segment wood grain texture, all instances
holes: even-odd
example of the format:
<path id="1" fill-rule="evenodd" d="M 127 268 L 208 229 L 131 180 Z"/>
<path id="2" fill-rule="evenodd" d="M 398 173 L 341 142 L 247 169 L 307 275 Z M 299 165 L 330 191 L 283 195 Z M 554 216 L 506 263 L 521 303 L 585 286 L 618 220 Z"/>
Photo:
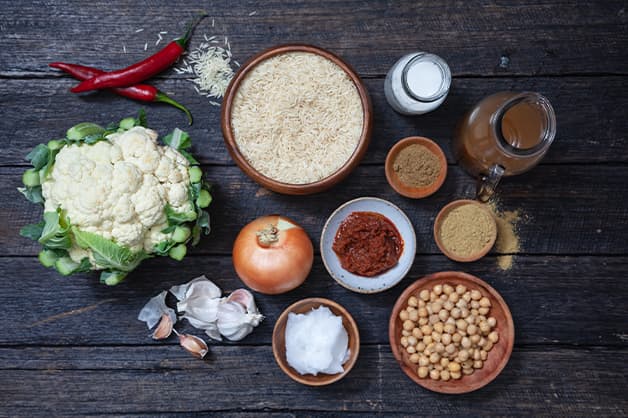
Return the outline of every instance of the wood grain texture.
<path id="1" fill-rule="evenodd" d="M 341 382 L 325 387 L 313 388 L 300 385 L 290 380 L 273 361 L 270 347 L 250 347 L 244 351 L 238 347 L 213 347 L 206 361 L 196 360 L 178 347 L 101 347 L 0 349 L 0 355 L 4 360 L 0 377 L 0 413 L 17 416 L 47 413 L 60 414 L 93 414 L 105 411 L 116 414 L 174 412 L 285 411 L 287 406 L 297 410 L 340 412 L 347 410 L 369 413 L 379 412 L 430 415 L 499 415 L 622 416 L 628 412 L 628 401 L 626 397 L 628 351 L 607 349 L 516 350 L 502 374 L 493 382 L 480 391 L 458 396 L 437 395 L 416 385 L 404 375 L 394 360 L 388 346 L 363 346 L 355 367 Z"/>
<path id="2" fill-rule="evenodd" d="M 523 220 L 519 227 L 522 252 L 536 254 L 628 254 L 628 213 L 621 203 L 628 201 L 628 190 L 623 186 L 628 174 L 628 166 L 597 166 L 590 168 L 577 165 L 540 166 L 525 175 L 505 179 L 498 188 L 502 207 L 507 210 L 520 210 Z M 236 235 L 245 224 L 259 216 L 277 213 L 290 217 L 303 226 L 312 239 L 317 251 L 323 225 L 329 215 L 344 202 L 358 197 L 373 195 L 393 202 L 405 212 L 413 223 L 417 236 L 417 254 L 440 254 L 433 239 L 433 221 L 439 210 L 452 200 L 473 196 L 475 192 L 475 181 L 458 167 L 451 167 L 445 182 L 439 191 L 428 199 L 414 200 L 404 198 L 395 193 L 386 181 L 383 166 L 361 166 L 346 180 L 325 194 L 297 197 L 281 195 L 263 190 L 249 179 L 235 166 L 213 166 L 206 169 L 208 179 L 215 184 L 212 194 L 214 199 L 209 209 L 212 219 L 212 234 L 191 251 L 196 254 L 230 254 Z M 4 179 L 0 186 L 0 245 L 5 255 L 35 255 L 40 251 L 35 242 L 17 236 L 21 226 L 41 220 L 41 208 L 27 201 L 16 191 L 23 168 L 0 167 L 0 178 Z"/>
<path id="3" fill-rule="evenodd" d="M 486 79 L 468 78 L 454 79 L 451 92 L 443 106 L 431 113 L 417 117 L 408 117 L 397 114 L 386 102 L 383 89 L 383 79 L 364 79 L 373 103 L 374 129 L 370 144 L 363 162 L 369 164 L 383 164 L 388 150 L 401 138 L 417 135 L 425 136 L 438 142 L 444 150 L 450 163 L 454 162 L 450 148 L 450 142 L 457 122 L 467 110 L 488 94 L 505 90 L 527 90 L 540 92 L 548 97 L 556 111 L 558 136 L 541 164 L 628 162 L 628 120 L 625 116 L 625 109 L 628 105 L 628 85 L 623 77 L 553 77 L 549 78 L 506 78 Z M 143 106 L 147 111 L 149 124 L 163 136 L 177 126 L 189 132 L 194 142 L 194 154 L 204 163 L 233 165 L 224 144 L 220 123 L 220 108 L 208 104 L 208 99 L 195 94 L 192 83 L 184 80 L 163 80 L 156 83 L 158 87 L 189 107 L 196 121 L 190 128 L 182 112 L 164 105 L 141 104 L 104 92 L 78 96 L 67 91 L 74 83 L 68 78 L 58 79 L 4 80 L 0 85 L 4 116 L 0 121 L 0 130 L 12 133 L 4 139 L 6 145 L 0 151 L 0 165 L 25 164 L 24 157 L 36 144 L 63 136 L 68 128 L 79 122 L 90 121 L 105 124 L 136 113 Z"/>
<path id="4" fill-rule="evenodd" d="M 628 288 L 625 284 L 625 269 L 628 257 L 516 257 L 513 269 L 505 273 L 497 270 L 495 258 L 491 257 L 470 265 L 461 265 L 447 260 L 442 256 L 423 256 L 417 258 L 409 275 L 391 290 L 373 295 L 364 295 L 351 292 L 338 285 L 326 272 L 319 257 L 315 257 L 313 271 L 302 286 L 286 294 L 274 296 L 255 295 L 259 308 L 266 318 L 260 326 L 240 344 L 247 345 L 270 344 L 274 324 L 282 311 L 292 303 L 307 297 L 324 297 L 342 304 L 357 321 L 362 342 L 388 344 L 388 322 L 393 305 L 403 290 L 418 278 L 437 271 L 462 270 L 481 278 L 495 288 L 506 301 L 514 317 L 516 346 L 545 344 L 596 345 L 628 346 L 628 318 L 625 313 L 625 301 L 628 297 Z M 4 307 L 0 320 L 0 329 L 10 330 L 0 334 L 0 346 L 21 345 L 163 345 L 152 341 L 144 324 L 135 318 L 147 300 L 162 290 L 204 274 L 228 293 L 243 285 L 234 272 L 230 257 L 189 257 L 182 264 L 171 260 L 148 260 L 121 285 L 112 288 L 99 284 L 97 275 L 80 275 L 66 278 L 40 265 L 36 258 L 0 258 L 0 306 Z M 184 321 L 176 327 L 186 332 L 199 332 Z"/>
<path id="5" fill-rule="evenodd" d="M 453 74 L 492 75 L 532 75 L 578 73 L 628 73 L 627 51 L 624 47 L 628 42 L 628 19 L 625 2 L 617 0 L 591 3 L 584 7 L 576 1 L 515 2 L 474 1 L 470 2 L 394 1 L 329 1 L 301 0 L 294 2 L 275 0 L 262 2 L 254 0 L 238 2 L 222 0 L 201 4 L 191 1 L 152 1 L 141 6 L 134 2 L 97 0 L 86 4 L 78 0 L 63 2 L 36 1 L 28 2 L 11 2 L 3 0 L 0 19 L 0 74 L 4 75 L 43 74 L 46 70 L 45 64 L 52 61 L 76 61 L 108 70 L 127 66 L 156 50 L 157 32 L 168 31 L 167 40 L 183 32 L 184 21 L 200 8 L 205 7 L 215 21 L 215 26 L 211 28 L 211 19 L 206 19 L 196 30 L 201 34 L 228 36 L 237 59 L 244 59 L 263 49 L 282 43 L 312 43 L 331 50 L 346 58 L 363 75 L 383 75 L 402 54 L 420 48 L 439 54 L 450 63 Z M 143 27 L 145 32 L 134 33 Z"/>

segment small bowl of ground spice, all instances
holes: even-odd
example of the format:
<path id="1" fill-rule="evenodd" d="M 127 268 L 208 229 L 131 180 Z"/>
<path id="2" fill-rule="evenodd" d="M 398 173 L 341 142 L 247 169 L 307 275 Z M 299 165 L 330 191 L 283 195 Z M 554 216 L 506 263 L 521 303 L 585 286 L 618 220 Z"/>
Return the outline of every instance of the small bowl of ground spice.
<path id="1" fill-rule="evenodd" d="M 426 197 L 436 192 L 443 184 L 447 174 L 447 160 L 441 148 L 433 141 L 427 138 L 415 136 L 402 139 L 392 147 L 387 156 L 385 166 L 385 173 L 388 182 L 395 191 L 403 196 L 416 199 Z"/>
<path id="2" fill-rule="evenodd" d="M 442 209 L 437 216 L 434 225 L 434 238 L 439 249 L 449 258 L 455 261 L 464 262 L 476 261 L 488 253 L 495 243 L 497 236 L 497 225 L 492 213 L 482 204 L 476 201 L 463 199 L 451 202 Z"/>

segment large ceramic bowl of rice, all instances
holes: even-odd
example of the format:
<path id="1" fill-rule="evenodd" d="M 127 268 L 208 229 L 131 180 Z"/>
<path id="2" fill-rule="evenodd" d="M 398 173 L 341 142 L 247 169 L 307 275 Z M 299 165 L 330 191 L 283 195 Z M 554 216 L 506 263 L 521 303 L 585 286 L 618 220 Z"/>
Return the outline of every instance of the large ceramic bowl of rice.
<path id="1" fill-rule="evenodd" d="M 318 47 L 292 44 L 275 47 L 259 53 L 242 66 L 231 82 L 226 92 L 221 115 L 223 134 L 228 151 L 238 166 L 252 179 L 267 189 L 280 193 L 298 195 L 317 193 L 326 190 L 342 180 L 359 164 L 367 149 L 372 127 L 372 108 L 366 89 L 354 70 L 336 55 Z"/>

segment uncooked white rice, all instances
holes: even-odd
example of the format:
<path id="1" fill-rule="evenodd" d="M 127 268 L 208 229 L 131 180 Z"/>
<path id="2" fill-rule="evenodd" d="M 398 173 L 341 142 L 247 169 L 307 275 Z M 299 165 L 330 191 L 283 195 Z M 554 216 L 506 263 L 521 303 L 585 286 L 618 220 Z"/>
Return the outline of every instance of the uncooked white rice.
<path id="1" fill-rule="evenodd" d="M 363 109 L 361 99 L 354 83 L 344 70 L 331 61 L 317 54 L 305 52 L 289 52 L 268 59 L 257 65 L 241 83 L 234 99 L 231 120 L 234 137 L 240 151 L 251 165 L 262 174 L 275 180 L 291 184 L 307 184 L 326 178 L 343 166 L 353 153 L 359 141 L 363 127 Z"/>

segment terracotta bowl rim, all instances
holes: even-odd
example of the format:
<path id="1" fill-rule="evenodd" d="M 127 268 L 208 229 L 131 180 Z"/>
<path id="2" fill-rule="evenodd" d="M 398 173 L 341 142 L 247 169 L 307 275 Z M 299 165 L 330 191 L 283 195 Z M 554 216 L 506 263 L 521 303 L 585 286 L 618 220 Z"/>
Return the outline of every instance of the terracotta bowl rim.
<path id="1" fill-rule="evenodd" d="M 388 152 L 385 162 L 385 173 L 388 184 L 399 194 L 407 198 L 418 199 L 430 196 L 438 191 L 442 186 L 446 179 L 448 171 L 448 163 L 445 154 L 440 145 L 430 138 L 422 136 L 410 136 L 401 139 L 392 146 Z M 401 181 L 392 172 L 393 157 L 397 155 L 402 149 L 413 144 L 420 144 L 425 146 L 437 156 L 441 164 L 441 168 L 438 177 L 432 184 L 421 187 L 415 187 L 404 185 L 404 188 L 400 187 Z"/>
<path id="2" fill-rule="evenodd" d="M 515 329 L 511 311 L 503 298 L 495 289 L 482 279 L 467 273 L 458 271 L 444 271 L 430 274 L 418 279 L 408 286 L 400 295 L 393 306 L 389 320 L 389 344 L 394 357 L 404 373 L 413 381 L 419 385 L 434 392 L 450 394 L 461 394 L 478 390 L 493 381 L 503 370 L 507 364 L 513 351 L 515 336 Z M 410 295 L 419 289 L 427 286 L 436 281 L 445 282 L 448 278 L 454 278 L 479 287 L 487 293 L 492 303 L 497 303 L 503 312 L 506 319 L 505 335 L 500 334 L 500 342 L 505 338 L 506 348 L 504 354 L 495 368 L 484 378 L 471 384 L 463 385 L 455 385 L 450 389 L 443 389 L 436 386 L 430 378 L 421 378 L 409 367 L 415 367 L 405 363 L 397 343 L 401 330 L 397 331 L 396 323 L 399 312 L 406 302 Z M 465 375 L 456 383 L 465 383 Z"/>
<path id="3" fill-rule="evenodd" d="M 313 45 L 302 43 L 290 43 L 270 47 L 256 54 L 241 66 L 231 81 L 225 93 L 221 109 L 221 127 L 225 144 L 229 154 L 243 172 L 254 181 L 270 190 L 280 193 L 298 195 L 314 194 L 328 189 L 344 179 L 355 169 L 366 153 L 371 137 L 373 122 L 372 104 L 366 87 L 355 70 L 341 58 L 328 50 Z M 317 54 L 333 62 L 345 71 L 356 87 L 361 100 L 363 112 L 363 125 L 361 134 L 353 153 L 341 167 L 327 177 L 312 183 L 299 184 L 287 183 L 275 180 L 262 174 L 249 163 L 238 148 L 231 126 L 231 111 L 234 99 L 240 84 L 252 70 L 260 63 L 274 56 L 292 52 L 307 52 Z"/>
<path id="4" fill-rule="evenodd" d="M 435 219 L 433 227 L 433 233 L 434 239 L 438 247 L 443 254 L 454 261 L 463 262 L 471 262 L 479 260 L 487 254 L 493 247 L 497 238 L 497 224 L 493 215 L 489 209 L 485 207 L 482 203 L 475 200 L 467 199 L 459 199 L 448 203 L 440 210 Z M 472 204 L 480 208 L 488 214 L 495 224 L 494 233 L 491 237 L 490 241 L 476 254 L 466 257 L 459 256 L 449 251 L 444 245 L 439 237 L 440 225 L 445 215 L 454 208 L 467 204 Z"/>
<path id="5" fill-rule="evenodd" d="M 346 376 L 354 366 L 359 355 L 360 347 L 360 336 L 359 329 L 356 322 L 350 313 L 340 304 L 330 299 L 319 297 L 311 297 L 296 301 L 284 309 L 276 321 L 273 329 L 272 340 L 272 348 L 274 357 L 277 363 L 284 373 L 297 382 L 309 386 L 323 386 L 331 384 L 340 380 Z M 317 376 L 307 375 L 301 375 L 288 364 L 284 356 L 281 355 L 277 346 L 279 328 L 284 326 L 284 333 L 289 312 L 299 312 L 295 310 L 302 306 L 311 303 L 332 308 L 342 315 L 350 325 L 351 329 L 347 329 L 347 333 L 355 339 L 355 343 L 356 349 L 351 351 L 349 359 L 343 365 L 344 371 L 333 375 L 321 374 Z"/>

